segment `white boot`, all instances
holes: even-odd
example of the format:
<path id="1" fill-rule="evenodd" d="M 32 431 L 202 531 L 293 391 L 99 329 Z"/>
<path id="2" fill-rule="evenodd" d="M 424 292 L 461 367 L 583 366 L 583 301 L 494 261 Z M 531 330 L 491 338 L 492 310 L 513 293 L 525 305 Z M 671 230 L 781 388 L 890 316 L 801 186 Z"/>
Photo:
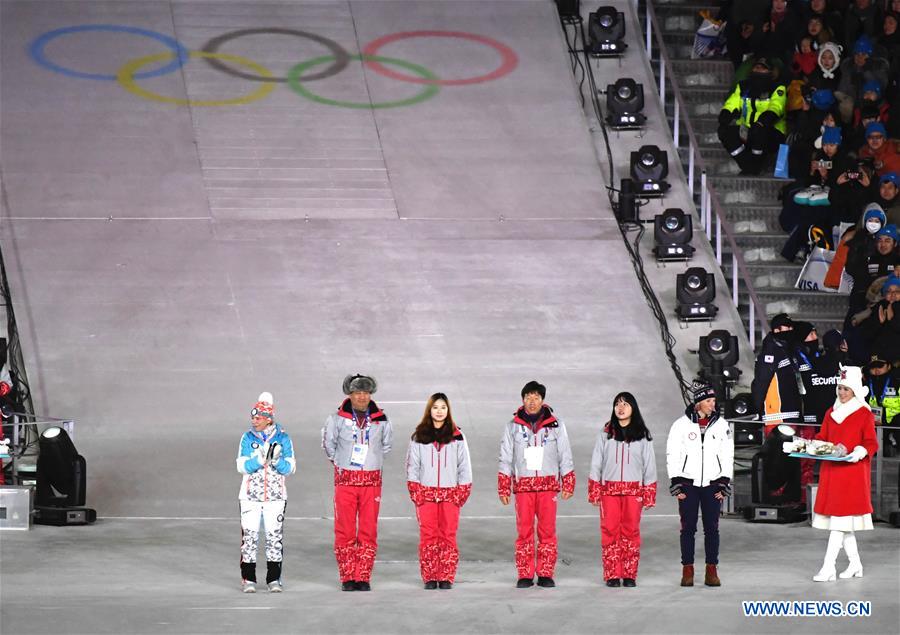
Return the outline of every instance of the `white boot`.
<path id="1" fill-rule="evenodd" d="M 845 579 L 855 577 L 863 577 L 863 568 L 859 556 L 855 534 L 854 532 L 847 532 L 843 539 L 843 547 L 849 559 L 849 565 L 847 569 L 840 573 L 839 577 Z"/>
<path id="2" fill-rule="evenodd" d="M 819 572 L 812 577 L 813 581 L 822 582 L 834 581 L 836 578 L 836 560 L 842 545 L 844 537 L 844 532 L 833 530 L 830 533 L 823 565 Z"/>

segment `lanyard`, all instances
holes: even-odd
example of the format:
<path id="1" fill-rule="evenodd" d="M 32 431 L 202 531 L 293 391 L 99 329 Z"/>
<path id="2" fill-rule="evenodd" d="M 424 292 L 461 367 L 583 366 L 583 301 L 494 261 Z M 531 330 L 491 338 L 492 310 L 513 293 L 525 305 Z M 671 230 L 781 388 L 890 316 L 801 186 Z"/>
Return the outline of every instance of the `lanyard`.
<path id="1" fill-rule="evenodd" d="M 370 426 L 370 416 L 368 410 L 367 410 L 365 418 L 364 435 L 364 444 L 369 446 Z M 360 427 L 356 418 L 356 413 L 351 408 L 351 413 L 354 423 L 353 432 L 354 444 L 358 444 Z"/>
<path id="2" fill-rule="evenodd" d="M 883 388 L 880 398 L 876 400 L 876 405 L 884 402 L 884 398 L 891 383 L 891 379 L 892 378 L 888 377 Z M 874 387 L 872 382 L 870 378 L 869 383 L 870 401 L 874 396 Z"/>

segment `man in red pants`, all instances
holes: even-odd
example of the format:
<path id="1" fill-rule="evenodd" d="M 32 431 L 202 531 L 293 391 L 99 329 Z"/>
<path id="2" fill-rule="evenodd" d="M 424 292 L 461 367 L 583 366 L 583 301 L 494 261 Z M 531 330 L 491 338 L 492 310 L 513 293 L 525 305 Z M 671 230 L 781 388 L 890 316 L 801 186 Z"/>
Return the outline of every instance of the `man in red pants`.
<path id="1" fill-rule="evenodd" d="M 323 449 L 334 466 L 335 553 L 343 591 L 368 591 L 377 548 L 377 524 L 381 495 L 383 459 L 392 448 L 392 427 L 390 421 L 370 397 L 378 389 L 374 378 L 358 374 L 347 376 L 343 383 L 343 391 L 347 397 L 335 413 L 329 416 L 322 431 Z"/>
<path id="2" fill-rule="evenodd" d="M 555 587 L 553 577 L 557 555 L 556 518 L 557 493 L 561 491 L 563 500 L 571 498 L 575 487 L 575 475 L 571 449 L 564 424 L 544 402 L 546 387 L 533 380 L 524 386 L 521 392 L 523 404 L 505 426 L 500 447 L 498 489 L 501 504 L 508 505 L 514 492 L 518 532 L 515 557 L 518 576 L 517 588 L 532 587 L 537 572 L 539 587 Z M 535 521 L 537 525 L 538 544 L 535 550 Z"/>

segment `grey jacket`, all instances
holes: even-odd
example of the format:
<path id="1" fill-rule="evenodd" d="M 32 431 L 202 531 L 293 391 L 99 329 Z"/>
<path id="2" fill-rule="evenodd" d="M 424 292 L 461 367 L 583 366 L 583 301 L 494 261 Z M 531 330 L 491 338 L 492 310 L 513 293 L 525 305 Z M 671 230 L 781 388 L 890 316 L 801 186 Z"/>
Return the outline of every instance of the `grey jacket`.
<path id="1" fill-rule="evenodd" d="M 364 427 L 359 427 L 354 418 L 348 399 L 346 399 L 338 410 L 327 418 L 322 431 L 322 446 L 328 459 L 332 461 L 338 470 L 351 470 L 380 471 L 383 466 L 384 456 L 391 451 L 393 434 L 391 422 L 375 403 L 371 402 L 369 407 L 370 413 L 368 421 Z M 351 466 L 350 461 L 353 446 L 357 443 L 368 445 L 368 452 L 363 466 Z"/>
<path id="2" fill-rule="evenodd" d="M 434 443 L 424 444 L 411 440 L 407 454 L 407 480 L 425 487 L 454 487 L 458 485 L 467 485 L 472 483 L 472 472 L 468 446 L 461 432 L 457 431 L 453 439 L 449 444 L 439 445 Z"/>
<path id="3" fill-rule="evenodd" d="M 524 411 L 521 407 L 509 422 L 505 424 L 500 444 L 499 461 L 499 488 L 503 495 L 506 488 L 505 483 L 511 479 L 513 491 L 539 491 L 551 489 L 560 490 L 559 478 L 563 480 L 563 491 L 574 491 L 574 465 L 571 448 L 564 423 L 552 413 L 552 409 L 545 405 L 536 432 L 532 430 L 531 424 L 523 418 Z M 542 467 L 538 470 L 529 470 L 526 466 L 525 449 L 529 446 L 543 446 Z"/>
<path id="4" fill-rule="evenodd" d="M 652 441 L 644 439 L 628 443 L 609 438 L 605 429 L 600 432 L 593 450 L 590 472 L 590 480 L 600 483 L 609 482 L 635 482 L 641 485 L 648 485 L 657 481 L 657 474 L 655 458 Z"/>

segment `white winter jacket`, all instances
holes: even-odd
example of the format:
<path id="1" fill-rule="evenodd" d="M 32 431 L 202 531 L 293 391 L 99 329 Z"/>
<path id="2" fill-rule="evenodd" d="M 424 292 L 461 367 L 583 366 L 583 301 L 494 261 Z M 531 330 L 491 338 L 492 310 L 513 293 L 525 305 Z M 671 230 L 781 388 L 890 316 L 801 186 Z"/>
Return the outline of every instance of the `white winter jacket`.
<path id="1" fill-rule="evenodd" d="M 733 476 L 734 447 L 731 429 L 726 419 L 715 417 L 707 427 L 705 434 L 701 435 L 699 424 L 688 413 L 692 413 L 693 409 L 689 408 L 687 413 L 673 423 L 668 435 L 666 451 L 667 470 L 669 478 L 686 478 L 692 480 L 694 486 L 703 487 L 709 485 L 711 481 L 724 477 L 731 480 Z"/>

